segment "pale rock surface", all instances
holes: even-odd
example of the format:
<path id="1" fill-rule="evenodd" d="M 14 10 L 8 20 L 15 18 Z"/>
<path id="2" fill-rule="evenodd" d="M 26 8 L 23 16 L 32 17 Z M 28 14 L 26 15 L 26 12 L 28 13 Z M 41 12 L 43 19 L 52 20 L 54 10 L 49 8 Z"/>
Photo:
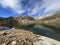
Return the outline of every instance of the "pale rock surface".
<path id="1" fill-rule="evenodd" d="M 0 37 L 0 45 L 60 45 L 60 41 L 54 40 L 56 39 L 51 39 L 51 38 L 40 35 L 35 34 L 32 32 L 22 29 L 14 29 L 14 28 L 10 30 L 0 31 L 1 32 Z"/>
<path id="2" fill-rule="evenodd" d="M 60 41 L 55 40 L 47 37 L 41 36 L 37 38 L 41 40 L 34 42 L 32 43 L 35 45 L 60 45 Z"/>

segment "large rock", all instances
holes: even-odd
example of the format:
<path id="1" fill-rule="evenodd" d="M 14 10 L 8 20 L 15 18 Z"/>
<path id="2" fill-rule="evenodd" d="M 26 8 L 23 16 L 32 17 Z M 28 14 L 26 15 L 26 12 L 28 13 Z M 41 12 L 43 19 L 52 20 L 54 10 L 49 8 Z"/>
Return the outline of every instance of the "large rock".
<path id="1" fill-rule="evenodd" d="M 60 41 L 55 40 L 44 36 L 33 34 L 32 32 L 21 29 L 10 29 L 12 30 L 2 31 L 1 30 L 0 39 L 0 45 L 60 45 Z"/>

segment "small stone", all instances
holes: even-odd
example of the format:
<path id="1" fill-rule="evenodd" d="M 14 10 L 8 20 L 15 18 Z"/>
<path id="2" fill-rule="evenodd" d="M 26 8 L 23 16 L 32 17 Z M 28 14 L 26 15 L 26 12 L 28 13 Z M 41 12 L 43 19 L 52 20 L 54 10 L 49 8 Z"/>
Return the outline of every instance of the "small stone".
<path id="1" fill-rule="evenodd" d="M 17 42 L 16 41 L 12 41 L 11 45 L 16 45 Z"/>

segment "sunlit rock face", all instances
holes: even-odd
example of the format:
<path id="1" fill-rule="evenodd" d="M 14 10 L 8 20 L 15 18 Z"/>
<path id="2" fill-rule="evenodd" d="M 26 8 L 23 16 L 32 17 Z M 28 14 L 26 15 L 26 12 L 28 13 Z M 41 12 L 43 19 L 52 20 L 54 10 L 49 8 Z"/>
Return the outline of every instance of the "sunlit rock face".
<path id="1" fill-rule="evenodd" d="M 19 28 L 29 28 L 34 26 L 35 24 L 35 19 L 33 17 L 27 16 L 20 16 L 18 17 L 14 17 L 4 18 L 0 18 L 0 26 L 6 26 L 12 28 L 12 27 Z"/>
<path id="2" fill-rule="evenodd" d="M 35 19 L 33 17 L 27 16 L 21 16 L 19 17 L 14 17 L 15 22 L 16 21 L 14 25 L 17 27 L 15 28 L 29 28 L 34 26 L 35 24 Z"/>

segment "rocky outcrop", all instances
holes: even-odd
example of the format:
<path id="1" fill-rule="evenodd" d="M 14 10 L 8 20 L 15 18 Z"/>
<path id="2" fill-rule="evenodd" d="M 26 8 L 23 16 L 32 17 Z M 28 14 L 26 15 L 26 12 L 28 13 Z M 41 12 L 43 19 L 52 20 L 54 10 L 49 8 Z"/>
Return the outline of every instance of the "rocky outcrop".
<path id="1" fill-rule="evenodd" d="M 11 30 L 4 31 L 0 31 L 0 45 L 60 45 L 60 41 L 57 41 L 53 39 L 43 36 L 39 35 L 37 35 L 29 31 L 28 31 L 21 29 L 9 29 Z"/>

